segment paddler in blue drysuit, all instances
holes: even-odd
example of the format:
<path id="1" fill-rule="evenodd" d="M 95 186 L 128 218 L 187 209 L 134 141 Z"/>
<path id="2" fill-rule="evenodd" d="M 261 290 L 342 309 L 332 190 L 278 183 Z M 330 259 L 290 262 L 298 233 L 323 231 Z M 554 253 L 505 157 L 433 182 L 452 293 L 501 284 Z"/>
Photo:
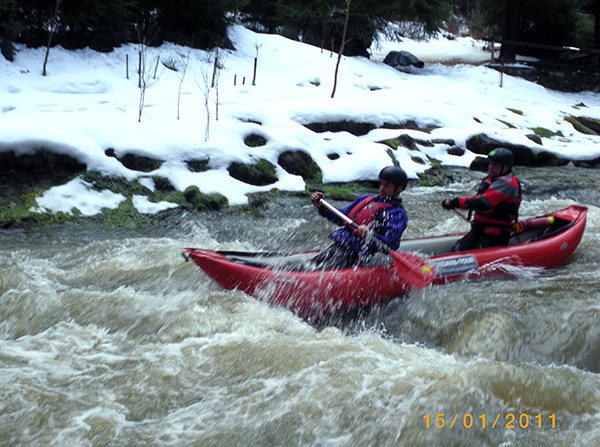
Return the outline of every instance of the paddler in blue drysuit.
<path id="1" fill-rule="evenodd" d="M 397 250 L 400 244 L 401 237 L 407 226 L 408 218 L 399 195 L 406 188 L 408 181 L 406 173 L 400 167 L 389 166 L 381 170 L 379 177 L 379 195 L 364 195 L 360 197 L 351 204 L 340 211 L 355 221 L 359 225 L 356 230 L 347 225 L 331 233 L 329 237 L 335 242 L 312 260 L 321 269 L 333 269 L 352 268 L 362 261 L 368 260 L 377 250 L 375 243 L 369 243 L 369 238 L 374 237 L 393 250 Z M 323 192 L 317 191 L 311 195 L 311 201 L 321 215 L 337 225 L 345 225 L 342 220 L 320 203 L 320 199 L 324 198 Z"/>
<path id="2" fill-rule="evenodd" d="M 459 208 L 474 211 L 471 230 L 455 245 L 454 251 L 458 251 L 507 245 L 517 219 L 522 196 L 520 183 L 513 173 L 514 155 L 508 148 L 498 148 L 490 152 L 487 158 L 489 162 L 488 175 L 481 183 L 475 196 L 449 199 L 442 202 L 442 207 L 449 209 Z"/>

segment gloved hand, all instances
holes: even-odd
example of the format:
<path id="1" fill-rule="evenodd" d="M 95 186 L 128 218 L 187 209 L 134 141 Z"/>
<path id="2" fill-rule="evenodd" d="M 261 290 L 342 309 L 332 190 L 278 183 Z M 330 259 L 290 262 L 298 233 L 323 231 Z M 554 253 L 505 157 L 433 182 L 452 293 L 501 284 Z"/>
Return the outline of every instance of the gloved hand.
<path id="1" fill-rule="evenodd" d="M 523 221 L 518 220 L 511 224 L 511 231 L 514 233 L 522 233 L 524 230 L 524 226 Z"/>
<path id="2" fill-rule="evenodd" d="M 456 208 L 459 208 L 460 204 L 459 198 L 452 198 L 454 199 L 449 199 L 442 202 L 442 207 L 449 210 Z"/>

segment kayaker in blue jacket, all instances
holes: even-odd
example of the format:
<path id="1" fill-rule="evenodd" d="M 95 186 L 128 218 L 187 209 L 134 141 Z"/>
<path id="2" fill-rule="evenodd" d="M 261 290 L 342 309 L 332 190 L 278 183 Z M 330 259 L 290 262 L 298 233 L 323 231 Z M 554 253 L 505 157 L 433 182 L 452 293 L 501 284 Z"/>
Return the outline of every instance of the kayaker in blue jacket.
<path id="1" fill-rule="evenodd" d="M 356 230 L 349 226 L 345 226 L 331 233 L 329 237 L 334 241 L 332 245 L 318 255 L 313 260 L 319 268 L 325 269 L 340 268 L 351 268 L 361 261 L 369 259 L 377 249 L 374 243 L 369 243 L 370 237 L 374 237 L 393 250 L 397 250 L 400 244 L 401 237 L 407 226 L 408 218 L 399 195 L 406 188 L 408 180 L 406 174 L 400 167 L 388 166 L 379 173 L 379 195 L 364 195 L 360 197 L 351 204 L 340 211 L 354 220 L 359 226 Z M 340 225 L 345 225 L 342 220 L 319 202 L 324 196 L 322 192 L 318 191 L 311 195 L 311 202 L 318 210 L 319 214 L 334 223 Z"/>

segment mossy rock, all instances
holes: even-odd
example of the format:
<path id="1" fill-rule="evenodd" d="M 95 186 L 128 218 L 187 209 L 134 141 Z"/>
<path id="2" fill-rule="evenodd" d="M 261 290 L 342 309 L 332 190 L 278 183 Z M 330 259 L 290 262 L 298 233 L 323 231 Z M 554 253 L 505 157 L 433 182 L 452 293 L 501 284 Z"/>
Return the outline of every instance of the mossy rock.
<path id="1" fill-rule="evenodd" d="M 190 186 L 183 193 L 186 200 L 191 207 L 196 210 L 218 210 L 228 206 L 228 199 L 221 194 L 216 193 L 206 194 L 201 192 L 197 186 Z"/>
<path id="2" fill-rule="evenodd" d="M 522 111 L 517 109 L 509 108 L 506 109 L 509 110 L 511 112 L 520 116 L 522 116 L 524 115 Z"/>
<path id="3" fill-rule="evenodd" d="M 259 147 L 263 146 L 267 144 L 267 140 L 264 136 L 254 133 L 252 133 L 244 138 L 244 144 L 249 147 Z"/>
<path id="4" fill-rule="evenodd" d="M 467 149 L 476 154 L 487 156 L 492 150 L 500 147 L 504 147 L 512 151 L 515 159 L 515 165 L 524 166 L 530 166 L 535 164 L 535 157 L 533 151 L 528 147 L 521 145 L 517 145 L 507 142 L 496 140 L 482 133 L 473 136 L 467 140 L 466 145 Z M 477 165 L 476 159 L 473 164 Z"/>
<path id="5" fill-rule="evenodd" d="M 430 125 L 423 127 L 419 126 L 417 122 L 413 120 L 408 120 L 401 123 L 384 123 L 380 128 L 387 129 L 403 129 L 416 130 L 424 132 L 429 133 L 433 130 L 440 127 L 436 125 Z"/>
<path id="6" fill-rule="evenodd" d="M 162 192 L 168 192 L 175 191 L 176 189 L 168 178 L 160 176 L 152 176 L 156 190 Z"/>
<path id="7" fill-rule="evenodd" d="M 323 123 L 319 122 L 307 124 L 304 126 L 306 127 L 314 132 L 320 133 L 329 132 L 344 132 L 344 131 L 356 136 L 362 136 L 377 128 L 374 124 L 370 123 L 350 121 L 342 120 L 343 121 L 325 122 Z"/>
<path id="8" fill-rule="evenodd" d="M 580 117 L 570 116 L 564 119 L 573 125 L 573 126 L 578 132 L 589 135 L 600 135 L 600 120 L 592 118 L 586 117 Z"/>
<path id="9" fill-rule="evenodd" d="M 150 157 L 137 155 L 131 153 L 127 153 L 119 157 L 116 157 L 125 167 L 131 170 L 143 172 L 151 172 L 159 169 L 163 162 L 163 160 L 158 160 Z"/>
<path id="10" fill-rule="evenodd" d="M 434 145 L 437 144 L 442 144 L 450 146 L 455 146 L 456 144 L 455 140 L 451 139 L 432 139 L 431 141 Z"/>
<path id="11" fill-rule="evenodd" d="M 427 169 L 425 172 L 417 174 L 419 178 L 415 186 L 422 186 L 426 187 L 437 186 L 444 186 L 448 185 L 454 181 L 453 177 L 447 171 L 443 166 L 438 166 Z"/>
<path id="12" fill-rule="evenodd" d="M 65 223 L 70 220 L 74 220 L 74 217 L 62 212 L 54 213 L 38 213 L 31 210 L 38 207 L 36 199 L 44 194 L 44 188 L 36 188 L 23 193 L 13 193 L 8 197 L 0 199 L 0 228 L 6 229 L 13 228 L 36 227 Z"/>
<path id="13" fill-rule="evenodd" d="M 458 147 L 458 146 L 454 146 L 446 150 L 449 155 L 460 156 L 464 155 L 466 151 L 463 149 Z"/>
<path id="14" fill-rule="evenodd" d="M 481 172 L 486 172 L 488 169 L 489 163 L 485 157 L 476 157 L 471 163 L 469 167 L 470 170 Z"/>
<path id="15" fill-rule="evenodd" d="M 396 150 L 401 146 L 410 150 L 418 150 L 416 144 L 415 139 L 406 134 L 402 134 L 396 138 L 391 139 L 382 141 L 380 143 L 384 144 L 395 150 Z"/>
<path id="16" fill-rule="evenodd" d="M 260 159 L 256 164 L 248 164 L 233 162 L 228 168 L 228 172 L 232 177 L 245 183 L 257 186 L 263 186 L 275 183 L 278 179 L 276 175 L 276 167 L 268 161 L 264 159 Z"/>
<path id="17" fill-rule="evenodd" d="M 530 140 L 539 145 L 543 145 L 542 137 L 536 134 L 529 134 L 525 136 Z"/>
<path id="18" fill-rule="evenodd" d="M 209 170 L 209 159 L 194 159 L 190 160 L 185 160 L 185 162 L 188 168 L 191 172 L 204 172 Z"/>
<path id="19" fill-rule="evenodd" d="M 59 154 L 41 147 L 32 154 L 16 155 L 14 151 L 0 152 L 0 187 L 0 196 L 12 193 L 22 193 L 41 186 L 46 188 L 66 183 L 75 175 L 85 171 L 86 165 L 69 155 Z"/>
<path id="20" fill-rule="evenodd" d="M 499 119 L 498 120 L 498 121 L 506 126 L 511 129 L 515 129 L 517 127 L 515 126 L 509 122 Z"/>
<path id="21" fill-rule="evenodd" d="M 542 138 L 551 138 L 555 136 L 563 136 L 561 132 L 554 132 L 548 129 L 541 127 L 530 128 L 534 133 L 534 134 Z"/>
<path id="22" fill-rule="evenodd" d="M 287 172 L 294 175 L 299 175 L 308 183 L 322 183 L 322 172 L 319 166 L 314 161 L 310 155 L 303 151 L 297 150 L 295 151 L 286 151 L 280 154 L 278 158 L 278 164 Z"/>

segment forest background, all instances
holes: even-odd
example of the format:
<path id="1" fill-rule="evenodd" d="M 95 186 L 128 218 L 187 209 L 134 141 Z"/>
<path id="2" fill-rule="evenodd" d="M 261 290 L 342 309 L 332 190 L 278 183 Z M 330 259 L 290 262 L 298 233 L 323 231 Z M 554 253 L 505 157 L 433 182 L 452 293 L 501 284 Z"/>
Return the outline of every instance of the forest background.
<path id="1" fill-rule="evenodd" d="M 231 23 L 240 23 L 252 30 L 278 34 L 336 52 L 343 48 L 343 54 L 369 56 L 367 51 L 380 31 L 385 31 L 389 22 L 408 21 L 416 23 L 411 37 L 426 36 L 436 32 L 442 25 L 458 34 L 465 28 L 474 38 L 491 38 L 559 46 L 592 47 L 594 40 L 594 16 L 581 12 L 592 0 L 382 0 L 375 2 L 363 0 L 104 0 L 0 0 L 0 50 L 5 59 L 12 61 L 18 44 L 35 47 L 60 45 L 67 49 L 88 48 L 106 53 L 125 43 L 141 43 L 155 47 L 167 41 L 199 49 L 231 47 L 226 30 Z M 515 52 L 535 52 L 531 56 L 543 57 L 543 48 L 520 49 L 504 44 L 500 56 L 507 60 L 514 59 Z M 342 48 L 342 37 L 347 12 L 348 16 L 346 39 Z"/>

